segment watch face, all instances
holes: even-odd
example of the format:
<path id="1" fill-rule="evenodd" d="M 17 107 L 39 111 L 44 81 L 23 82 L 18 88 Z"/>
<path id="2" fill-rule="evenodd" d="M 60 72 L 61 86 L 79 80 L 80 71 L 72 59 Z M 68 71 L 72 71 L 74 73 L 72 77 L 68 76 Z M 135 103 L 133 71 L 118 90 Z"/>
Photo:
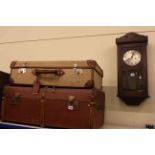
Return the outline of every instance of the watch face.
<path id="1" fill-rule="evenodd" d="M 141 59 L 141 55 L 140 52 L 139 52 L 136 50 L 129 50 L 125 52 L 123 56 L 123 60 L 125 64 L 130 66 L 134 66 L 140 63 Z"/>

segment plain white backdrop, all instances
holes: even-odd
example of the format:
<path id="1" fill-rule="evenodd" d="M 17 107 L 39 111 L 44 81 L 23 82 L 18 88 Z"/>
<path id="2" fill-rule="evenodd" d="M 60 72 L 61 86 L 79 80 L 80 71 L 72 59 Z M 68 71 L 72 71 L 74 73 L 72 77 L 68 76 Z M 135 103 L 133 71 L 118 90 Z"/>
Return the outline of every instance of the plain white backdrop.
<path id="1" fill-rule="evenodd" d="M 43 154 L 47 155 L 58 154 L 76 155 L 83 154 L 95 155 L 102 154 L 117 154 L 121 155 L 142 154 L 152 154 L 154 151 L 154 146 L 155 138 L 154 134 L 155 134 L 154 130 L 147 130 L 143 129 L 139 130 L 128 129 L 122 130 L 124 129 L 100 129 L 94 130 L 80 129 L 82 130 L 72 129 L 32 129 L 5 129 L 0 132 L 0 150 L 1 154 L 25 155 L 32 154 L 36 155 L 37 154 Z"/>
<path id="2" fill-rule="evenodd" d="M 95 0 L 0 0 L 0 24 L 5 26 L 6 25 L 28 25 L 26 26 L 33 25 L 66 25 L 64 26 L 73 25 L 77 26 L 86 25 L 105 25 L 109 26 L 114 25 L 128 26 L 139 25 L 145 25 L 150 26 L 155 24 L 154 15 L 154 4 L 153 0 Z"/>

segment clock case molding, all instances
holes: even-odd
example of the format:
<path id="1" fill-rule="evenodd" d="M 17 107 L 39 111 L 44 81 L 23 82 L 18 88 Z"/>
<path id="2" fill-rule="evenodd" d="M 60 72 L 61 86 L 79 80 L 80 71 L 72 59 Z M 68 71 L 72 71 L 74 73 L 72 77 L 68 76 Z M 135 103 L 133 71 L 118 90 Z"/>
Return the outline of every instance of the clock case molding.
<path id="1" fill-rule="evenodd" d="M 123 100 L 128 105 L 139 105 L 142 101 L 148 97 L 148 88 L 147 69 L 147 53 L 146 55 L 147 49 L 148 37 L 143 35 L 140 35 L 136 33 L 132 32 L 130 32 L 119 38 L 116 38 L 117 50 L 117 57 L 118 77 L 118 91 L 117 96 Z M 124 53 L 129 50 L 136 50 L 140 52 L 141 56 L 141 60 L 138 64 L 134 66 L 130 66 L 124 63 L 122 58 L 123 58 Z M 135 73 L 136 77 L 132 79 L 130 75 L 132 74 L 130 73 Z M 142 76 L 142 79 L 138 78 L 138 77 Z"/>

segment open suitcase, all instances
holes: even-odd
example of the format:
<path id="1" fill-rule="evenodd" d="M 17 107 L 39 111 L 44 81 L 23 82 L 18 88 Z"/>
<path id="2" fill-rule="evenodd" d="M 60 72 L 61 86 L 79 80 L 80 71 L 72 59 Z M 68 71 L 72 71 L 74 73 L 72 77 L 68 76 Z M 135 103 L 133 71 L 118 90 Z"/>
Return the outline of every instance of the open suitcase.
<path id="1" fill-rule="evenodd" d="M 11 72 L 10 81 L 12 85 L 28 85 L 32 86 L 32 85 L 37 88 L 39 88 L 39 85 L 48 86 L 64 87 L 75 88 L 94 88 L 101 89 L 102 87 L 102 83 L 103 71 L 96 62 L 96 61 L 92 60 L 88 60 L 86 61 L 15 61 L 11 63 Z"/>
<path id="2" fill-rule="evenodd" d="M 51 88 L 45 87 L 41 88 L 38 94 L 33 94 L 33 88 L 31 87 L 7 86 L 6 85 L 2 107 L 2 121 L 14 122 L 19 123 L 25 124 L 36 125 L 44 127 L 72 128 L 100 128 L 104 121 L 104 115 L 105 97 L 104 92 L 96 89 L 78 89 L 56 88 Z"/>

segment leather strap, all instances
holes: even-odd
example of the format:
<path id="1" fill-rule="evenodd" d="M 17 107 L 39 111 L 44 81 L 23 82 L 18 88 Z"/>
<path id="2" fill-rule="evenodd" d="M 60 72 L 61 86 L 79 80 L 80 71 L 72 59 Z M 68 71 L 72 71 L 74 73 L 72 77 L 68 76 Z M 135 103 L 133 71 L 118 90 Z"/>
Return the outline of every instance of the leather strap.
<path id="1" fill-rule="evenodd" d="M 37 76 L 36 80 L 33 85 L 33 94 L 38 94 L 39 93 L 40 85 L 39 78 Z"/>
<path id="2" fill-rule="evenodd" d="M 40 100 L 41 104 L 41 110 L 40 121 L 40 125 L 41 127 L 45 127 L 45 106 L 46 94 L 48 87 L 46 86 L 43 90 L 42 88 L 41 98 L 41 102 Z"/>
<path id="3" fill-rule="evenodd" d="M 95 107 L 91 105 L 89 106 L 90 110 L 90 114 L 89 121 L 89 126 L 91 129 L 94 128 L 95 118 Z"/>

